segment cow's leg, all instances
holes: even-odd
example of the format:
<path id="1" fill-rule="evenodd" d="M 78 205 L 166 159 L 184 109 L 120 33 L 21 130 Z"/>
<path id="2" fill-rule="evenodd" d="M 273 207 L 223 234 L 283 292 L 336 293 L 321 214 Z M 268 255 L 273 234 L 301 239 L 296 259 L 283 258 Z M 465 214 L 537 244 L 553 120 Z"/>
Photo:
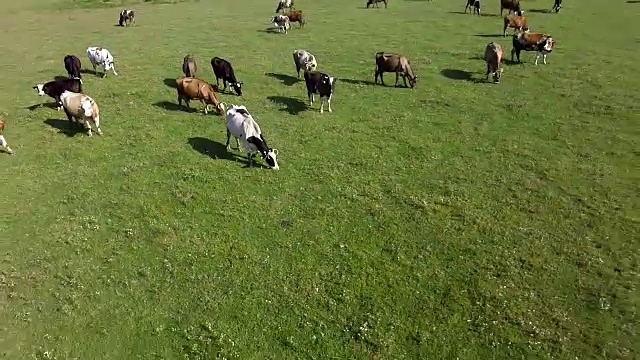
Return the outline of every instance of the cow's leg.
<path id="1" fill-rule="evenodd" d="M 216 87 L 217 85 L 219 89 L 219 79 L 216 75 Z"/>
<path id="2" fill-rule="evenodd" d="M 96 128 L 96 133 L 101 136 L 104 134 L 100 128 L 100 121 L 99 116 L 96 116 L 93 120 L 94 124 Z"/>
<path id="3" fill-rule="evenodd" d="M 379 73 L 381 83 L 384 87 L 385 86 L 383 78 L 383 73 L 384 72 L 380 71 L 380 75 Z"/>
<path id="4" fill-rule="evenodd" d="M 223 90 L 221 91 L 225 92 L 227 88 L 227 80 L 223 78 Z"/>
<path id="5" fill-rule="evenodd" d="M 406 74 L 402 74 L 404 86 L 407 87 L 408 87 L 407 82 L 407 76 Z"/>
<path id="6" fill-rule="evenodd" d="M 226 150 L 229 151 L 230 149 L 230 140 L 231 134 L 228 128 L 227 129 L 227 138 L 226 143 L 225 147 L 226 145 Z"/>
<path id="7" fill-rule="evenodd" d="M 201 100 L 201 101 L 204 106 L 204 113 L 205 115 L 208 114 L 208 104 L 203 100 Z"/>
<path id="8" fill-rule="evenodd" d="M 541 53 L 540 52 L 536 52 L 535 58 L 534 65 L 537 65 L 538 64 L 538 60 L 540 56 Z"/>
<path id="9" fill-rule="evenodd" d="M 60 96 L 56 96 L 54 99 L 56 103 L 57 107 L 57 111 L 61 110 L 63 108 L 61 98 L 60 100 Z"/>
<path id="10" fill-rule="evenodd" d="M 544 55 L 543 53 L 543 62 L 546 66 L 547 63 L 546 60 L 547 56 L 546 52 Z"/>
<path id="11" fill-rule="evenodd" d="M 378 69 L 376 65 L 376 68 L 374 70 L 374 83 L 377 84 L 378 82 Z"/>
<path id="12" fill-rule="evenodd" d="M 240 145 L 239 140 L 236 136 L 235 138 L 236 142 L 236 147 L 238 151 L 242 152 L 243 150 L 243 149 Z"/>
<path id="13" fill-rule="evenodd" d="M 486 79 L 488 82 L 490 71 L 490 66 L 488 62 L 487 65 Z"/>
<path id="14" fill-rule="evenodd" d="M 8 145 L 3 135 L 0 135 L 0 146 L 4 148 L 9 154 L 13 155 L 15 154 L 13 151 Z"/>
<path id="15" fill-rule="evenodd" d="M 115 65 L 114 67 L 113 65 L 112 70 L 115 76 L 116 75 L 117 76 L 118 75 L 115 69 Z"/>
<path id="16" fill-rule="evenodd" d="M 331 101 L 332 95 L 331 93 L 328 97 L 327 102 L 328 106 L 328 110 L 330 114 L 332 112 L 331 105 Z"/>
<path id="17" fill-rule="evenodd" d="M 325 97 L 323 96 L 321 96 L 321 102 L 320 113 L 323 114 L 324 110 L 323 110 L 325 102 Z"/>
<path id="18" fill-rule="evenodd" d="M 384 2 L 385 6 L 385 10 L 386 9 L 388 5 L 386 0 Z"/>
<path id="19" fill-rule="evenodd" d="M 399 74 L 398 72 L 394 73 L 396 74 L 395 87 L 399 86 L 398 85 L 399 78 Z"/>
<path id="20" fill-rule="evenodd" d="M 83 124 L 85 128 L 87 130 L 87 134 L 90 138 L 93 135 L 90 123 L 88 119 L 84 119 L 83 122 Z"/>

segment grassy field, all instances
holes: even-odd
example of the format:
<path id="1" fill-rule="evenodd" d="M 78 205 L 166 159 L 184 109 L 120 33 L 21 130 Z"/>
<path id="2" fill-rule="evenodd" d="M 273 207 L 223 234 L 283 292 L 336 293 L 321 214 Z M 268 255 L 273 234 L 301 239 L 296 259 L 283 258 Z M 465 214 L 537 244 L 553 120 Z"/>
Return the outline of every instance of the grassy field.
<path id="1" fill-rule="evenodd" d="M 137 26 L 123 29 L 115 26 L 121 5 L 87 0 L 26 0 L 8 4 L 2 19 L 0 115 L 9 123 L 5 135 L 17 156 L 1 154 L 0 225 L 0 358 L 9 359 L 535 359 L 638 359 L 640 246 L 639 241 L 640 35 L 636 32 L 640 4 L 625 1 L 569 0 L 558 15 L 534 10 L 551 8 L 553 0 L 522 1 L 532 31 L 550 32 L 559 42 L 547 65 L 533 66 L 533 53 L 524 53 L 522 65 L 506 64 L 501 85 L 484 83 L 482 53 L 487 42 L 496 40 L 509 52 L 511 38 L 502 38 L 497 0 L 483 2 L 485 17 L 463 15 L 464 2 L 391 0 L 388 9 L 364 9 L 365 1 L 295 0 L 308 16 L 307 26 L 284 35 L 267 31 L 276 2 L 264 0 L 136 3 Z M 232 61 L 246 96 L 220 95 L 227 104 L 245 104 L 255 116 L 271 146 L 279 149 L 281 171 L 245 167 L 242 152 L 225 152 L 225 121 L 218 116 L 180 110 L 171 82 L 181 74 L 180 64 L 187 52 L 198 59 L 198 77 L 213 81 L 209 59 L 217 55 Z M 65 114 L 39 104 L 52 102 L 30 88 L 64 73 L 62 58 L 75 53 L 87 68 L 86 47 L 103 45 L 114 54 L 119 76 L 84 74 L 84 90 L 101 104 L 103 137 L 68 133 Z M 309 50 L 318 57 L 319 69 L 338 78 L 332 113 L 319 114 L 319 103 L 308 109 L 304 83 L 297 81 L 291 54 L 296 47 Z M 385 50 L 407 54 L 420 78 L 417 89 L 393 88 L 393 75 L 386 75 L 387 87 L 373 85 L 374 53 Z"/>

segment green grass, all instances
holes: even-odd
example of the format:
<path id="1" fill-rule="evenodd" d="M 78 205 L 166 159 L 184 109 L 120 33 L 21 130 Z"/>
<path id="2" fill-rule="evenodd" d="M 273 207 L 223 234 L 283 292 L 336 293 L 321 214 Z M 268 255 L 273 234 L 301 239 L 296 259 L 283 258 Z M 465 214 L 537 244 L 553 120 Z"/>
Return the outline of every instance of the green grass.
<path id="1" fill-rule="evenodd" d="M 640 96 L 638 36 L 635 31 L 639 4 L 590 0 L 568 3 L 558 15 L 527 11 L 551 7 L 552 1 L 522 1 L 532 30 L 551 33 L 559 42 L 547 65 L 533 66 L 533 53 L 524 53 L 522 65 L 506 65 L 501 85 L 447 78 L 453 70 L 471 72 L 472 80 L 484 78 L 481 56 L 488 41 L 497 40 L 508 53 L 511 38 L 474 36 L 500 33 L 500 17 L 460 15 L 465 2 L 391 0 L 389 9 L 363 9 L 365 1 L 301 0 L 297 6 L 309 14 L 307 27 L 285 35 L 265 32 L 276 1 L 230 0 L 135 5 L 138 25 L 124 29 L 115 27 L 119 8 L 100 8 L 101 2 L 27 0 L 12 3 L 1 17 L 5 34 L 0 38 L 1 116 L 9 122 L 5 135 L 17 156 L 1 156 L 0 259 L 0 357 L 8 359 L 290 359 L 395 359 L 638 358 L 639 174 L 638 165 Z M 213 79 L 208 59 L 218 55 L 231 61 L 245 86 L 245 96 L 220 95 L 226 103 L 244 104 L 254 113 L 272 147 L 279 148 L 281 171 L 250 168 L 224 151 L 225 125 L 223 117 L 175 109 L 176 92 L 164 83 L 179 76 L 182 57 L 188 53 L 196 54 L 199 78 Z M 109 48 L 116 58 L 117 77 L 84 75 L 85 91 L 100 103 L 104 137 L 68 136 L 49 123 L 66 129 L 65 114 L 46 107 L 26 108 L 52 99 L 37 96 L 30 86 L 63 74 L 62 57 L 73 52 L 88 66 L 85 49 L 93 45 Z M 319 115 L 318 104 L 307 110 L 304 83 L 285 84 L 295 73 L 290 53 L 300 47 L 315 53 L 320 69 L 338 78 L 332 114 Z M 375 52 L 385 50 L 407 54 L 420 80 L 415 90 L 372 85 Z M 485 13 L 498 13 L 497 1 L 483 4 Z M 197 151 L 205 144 L 213 157 Z"/>

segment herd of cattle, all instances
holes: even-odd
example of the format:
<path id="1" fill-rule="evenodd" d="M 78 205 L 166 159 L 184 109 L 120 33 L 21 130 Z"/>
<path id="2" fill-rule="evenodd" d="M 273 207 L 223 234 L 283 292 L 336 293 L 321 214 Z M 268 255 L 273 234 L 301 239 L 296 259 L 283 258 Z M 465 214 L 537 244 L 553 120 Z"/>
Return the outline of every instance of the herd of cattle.
<path id="1" fill-rule="evenodd" d="M 230 149 L 230 136 L 234 136 L 240 152 L 239 138 L 247 151 L 248 161 L 252 165 L 254 154 L 259 153 L 271 169 L 278 169 L 277 156 L 278 151 L 268 146 L 259 126 L 245 106 L 232 105 L 228 108 L 218 97 L 220 78 L 223 82 L 223 93 L 230 86 L 238 96 L 242 96 L 242 82 L 237 80 L 232 64 L 226 60 L 216 56 L 210 60 L 216 80 L 216 86 L 196 77 L 197 68 L 195 57 L 189 54 L 183 58 L 182 70 L 185 76 L 177 79 L 176 84 L 179 107 L 184 102 L 188 108 L 190 100 L 200 100 L 204 106 L 203 110 L 206 115 L 211 105 L 219 115 L 225 115 L 227 122 L 227 150 Z M 72 126 L 83 125 L 88 135 L 92 136 L 92 123 L 97 134 L 102 135 L 98 105 L 94 99 L 83 93 L 80 58 L 68 54 L 63 60 L 69 78 L 55 80 L 33 86 L 40 96 L 48 95 L 56 101 L 57 110 L 63 109 Z M 521 51 L 536 51 L 535 65 L 541 55 L 545 65 L 547 56 L 555 46 L 555 41 L 550 35 L 530 32 L 527 22 L 520 7 L 520 0 L 501 0 L 501 14 L 505 9 L 510 11 L 504 19 L 503 36 L 508 28 L 514 28 L 511 53 L 512 61 L 515 54 L 519 63 Z M 324 112 L 325 101 L 330 113 L 336 78 L 316 69 L 318 65 L 315 55 L 301 49 L 293 51 L 293 59 L 299 80 L 302 69 L 310 105 L 314 103 L 316 93 L 321 97 L 320 113 Z M 383 73 L 388 72 L 395 73 L 397 86 L 401 75 L 405 86 L 415 88 L 418 78 L 412 70 L 409 59 L 403 55 L 386 52 L 376 52 L 374 80 L 378 84 L 378 77 L 384 86 Z M 301 28 L 306 23 L 302 10 L 295 10 L 293 0 L 279 0 L 272 22 L 281 32 L 288 32 L 291 22 L 299 22 Z M 502 46 L 495 42 L 491 42 L 485 47 L 484 59 L 487 65 L 486 80 L 492 74 L 494 83 L 499 83 L 503 69 L 501 65 L 503 54 Z M 99 65 L 103 67 L 103 78 L 110 71 L 117 75 L 114 58 L 108 49 L 98 47 L 88 47 L 86 52 L 95 74 Z M 126 8 L 120 14 L 118 24 L 124 27 L 135 23 L 135 12 Z M 0 119 L 0 145 L 11 154 L 15 154 L 8 146 L 3 134 L 5 122 Z M 467 0 L 465 12 L 470 8 L 480 15 L 480 0 Z M 367 0 L 367 7 L 383 2 L 387 8 L 387 0 Z M 558 12 L 562 6 L 562 0 L 555 0 L 552 10 Z M 278 12 L 287 10 L 283 15 Z"/>

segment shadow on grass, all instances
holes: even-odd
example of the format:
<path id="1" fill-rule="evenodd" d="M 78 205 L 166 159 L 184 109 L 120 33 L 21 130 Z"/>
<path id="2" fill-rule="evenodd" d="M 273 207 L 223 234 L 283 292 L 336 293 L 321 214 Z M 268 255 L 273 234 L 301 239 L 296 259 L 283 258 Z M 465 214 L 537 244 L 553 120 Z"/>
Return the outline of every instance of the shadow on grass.
<path id="1" fill-rule="evenodd" d="M 261 30 L 257 30 L 257 32 L 264 33 L 275 33 L 275 34 L 279 33 L 279 32 L 277 28 L 273 28 L 269 27 L 271 28 L 266 28 Z"/>
<path id="2" fill-rule="evenodd" d="M 367 80 L 347 79 L 338 79 L 339 81 L 351 84 L 360 85 L 378 85 L 373 81 Z"/>
<path id="3" fill-rule="evenodd" d="M 58 75 L 56 76 L 54 76 L 54 81 L 57 81 L 66 80 L 70 78 L 66 76 L 62 76 Z"/>
<path id="4" fill-rule="evenodd" d="M 287 86 L 291 86 L 295 84 L 299 81 L 296 77 L 284 74 L 270 73 L 266 73 L 266 75 L 277 79 L 283 82 L 283 84 Z"/>
<path id="5" fill-rule="evenodd" d="M 81 69 L 80 72 L 82 74 L 86 74 L 99 75 L 99 73 L 98 72 L 91 69 Z"/>
<path id="6" fill-rule="evenodd" d="M 640 3 L 640 0 L 629 0 L 625 2 L 631 4 Z"/>
<path id="7" fill-rule="evenodd" d="M 177 89 L 177 82 L 176 84 L 177 79 L 175 78 L 165 78 L 163 81 L 165 85 L 166 86 L 175 89 Z"/>
<path id="8" fill-rule="evenodd" d="M 181 106 L 176 103 L 171 102 L 167 101 L 160 101 L 153 104 L 156 106 L 168 111 L 181 111 L 193 113 L 199 111 L 195 108 L 191 107 L 187 107 L 184 104 Z"/>
<path id="9" fill-rule="evenodd" d="M 225 145 L 221 143 L 204 138 L 200 137 L 193 137 L 188 139 L 188 144 L 195 150 L 202 154 L 208 156 L 213 159 L 221 159 L 238 162 L 243 164 L 248 165 L 248 160 L 232 152 L 227 150 Z M 231 142 L 232 146 L 235 145 L 232 137 Z"/>
<path id="10" fill-rule="evenodd" d="M 464 70 L 454 69 L 445 69 L 441 71 L 442 75 L 449 79 L 456 80 L 474 81 L 473 80 L 472 73 Z"/>
<path id="11" fill-rule="evenodd" d="M 489 38 L 496 38 L 500 37 L 500 38 L 504 37 L 503 34 L 475 34 L 477 35 L 472 35 L 476 37 Z"/>
<path id="12" fill-rule="evenodd" d="M 455 11 L 450 11 L 449 14 L 468 15 L 476 15 L 471 12 Z M 496 14 L 482 13 L 478 16 L 485 17 L 498 17 L 500 16 Z M 407 1 L 411 1 L 409 0 L 404 0 Z M 417 0 L 412 0 L 415 1 Z M 424 0 L 419 0 L 422 1 Z"/>
<path id="13" fill-rule="evenodd" d="M 280 96 L 269 96 L 268 99 L 272 102 L 285 106 L 285 108 L 280 111 L 286 111 L 292 115 L 297 115 L 301 112 L 307 109 L 307 104 L 304 102 L 297 99 L 288 97 Z"/>
<path id="14" fill-rule="evenodd" d="M 504 64 L 507 65 L 515 65 L 522 64 L 518 62 L 507 58 L 504 58 L 503 61 Z"/>
<path id="15" fill-rule="evenodd" d="M 59 130 L 58 133 L 62 133 L 69 137 L 72 137 L 82 132 L 82 127 L 78 123 L 74 124 L 67 120 L 55 119 L 50 118 L 44 121 L 44 123 L 54 128 Z"/>
<path id="16" fill-rule="evenodd" d="M 551 13 L 551 11 L 547 9 L 529 9 L 528 12 L 535 13 Z"/>
<path id="17" fill-rule="evenodd" d="M 45 103 L 35 104 L 24 108 L 32 111 L 42 107 L 46 107 L 52 109 L 57 109 L 57 105 L 55 102 L 51 102 L 49 103 Z"/>

